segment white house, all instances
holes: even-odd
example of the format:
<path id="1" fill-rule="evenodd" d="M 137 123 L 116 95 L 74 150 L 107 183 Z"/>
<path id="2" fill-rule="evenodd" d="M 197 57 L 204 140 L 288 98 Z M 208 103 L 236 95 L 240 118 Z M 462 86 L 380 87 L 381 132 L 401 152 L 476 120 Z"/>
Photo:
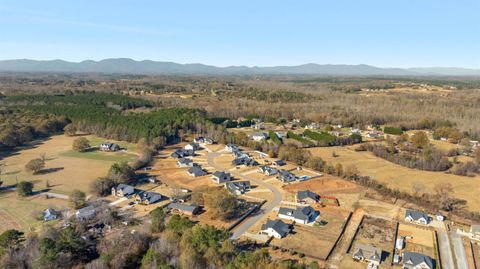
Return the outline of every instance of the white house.
<path id="1" fill-rule="evenodd" d="M 266 133 L 262 132 L 256 132 L 252 134 L 251 137 L 254 141 L 259 141 L 266 140 L 268 137 Z"/>
<path id="2" fill-rule="evenodd" d="M 419 211 L 411 210 L 406 210 L 405 217 L 405 221 L 418 224 L 424 225 L 428 225 L 430 222 L 430 217 L 425 213 Z"/>
<path id="3" fill-rule="evenodd" d="M 314 210 L 312 207 L 308 206 L 307 207 L 303 207 L 295 209 L 281 207 L 279 210 L 278 217 L 284 219 L 293 221 L 296 223 L 303 224 L 307 224 L 313 221 L 318 217 L 319 213 L 319 212 Z"/>
<path id="4" fill-rule="evenodd" d="M 358 243 L 356 245 L 352 256 L 355 261 L 362 261 L 370 263 L 378 266 L 380 264 L 382 257 L 382 249 L 376 247 L 371 245 L 362 244 Z"/>
<path id="5" fill-rule="evenodd" d="M 291 226 L 287 224 L 280 220 L 268 220 L 267 223 L 263 224 L 261 228 L 261 233 L 275 238 L 280 239 L 284 237 L 292 231 Z"/>
<path id="6" fill-rule="evenodd" d="M 199 149 L 200 147 L 201 146 L 197 143 L 191 143 L 187 144 L 184 148 L 186 150 L 191 150 L 195 151 Z"/>
<path id="7" fill-rule="evenodd" d="M 420 253 L 412 252 L 404 252 L 403 255 L 403 268 L 412 269 L 431 269 L 436 268 L 435 261 L 435 260 L 428 256 L 424 255 Z"/>

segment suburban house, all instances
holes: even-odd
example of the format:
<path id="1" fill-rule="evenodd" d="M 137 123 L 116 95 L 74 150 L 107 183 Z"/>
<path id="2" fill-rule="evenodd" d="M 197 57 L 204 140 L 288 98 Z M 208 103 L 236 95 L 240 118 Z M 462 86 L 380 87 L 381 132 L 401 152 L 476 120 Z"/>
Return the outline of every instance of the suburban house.
<path id="1" fill-rule="evenodd" d="M 236 166 L 240 165 L 253 166 L 259 165 L 258 164 L 258 162 L 253 159 L 249 157 L 239 157 L 241 158 L 237 158 L 232 161 L 232 164 Z"/>
<path id="2" fill-rule="evenodd" d="M 376 247 L 371 245 L 357 243 L 356 245 L 352 256 L 355 261 L 364 261 L 378 266 L 380 263 L 382 259 L 382 249 Z"/>
<path id="3" fill-rule="evenodd" d="M 139 203 L 147 205 L 152 204 L 153 204 L 163 199 L 162 195 L 154 192 L 149 192 L 145 191 L 137 194 L 135 198 Z"/>
<path id="4" fill-rule="evenodd" d="M 204 137 L 197 137 L 193 139 L 193 142 L 196 143 L 204 143 L 204 139 L 205 141 Z"/>
<path id="5" fill-rule="evenodd" d="M 290 172 L 286 170 L 280 170 L 277 178 L 284 182 L 291 182 L 296 180 L 296 176 Z"/>
<path id="6" fill-rule="evenodd" d="M 195 151 L 199 149 L 200 149 L 200 145 L 197 143 L 190 143 L 184 146 L 185 151 L 186 150 L 191 150 Z"/>
<path id="7" fill-rule="evenodd" d="M 279 131 L 275 132 L 275 135 L 280 139 L 286 138 L 288 133 L 289 132 L 283 131 Z"/>
<path id="8" fill-rule="evenodd" d="M 264 165 L 265 166 L 260 166 L 258 170 L 258 172 L 264 174 L 268 176 L 274 175 L 274 174 L 278 173 L 278 170 L 274 168 L 272 168 L 268 166 Z"/>
<path id="9" fill-rule="evenodd" d="M 189 156 L 193 156 L 195 155 L 195 151 L 194 150 L 178 149 L 172 153 L 171 156 L 171 157 L 176 158 L 183 158 Z"/>
<path id="10" fill-rule="evenodd" d="M 317 123 L 313 122 L 305 126 L 305 129 L 319 129 L 320 127 L 321 126 Z"/>
<path id="11" fill-rule="evenodd" d="M 424 255 L 420 253 L 412 252 L 404 252 L 403 255 L 403 268 L 408 269 L 431 269 L 436 268 L 435 261 L 435 260 L 428 256 Z"/>
<path id="12" fill-rule="evenodd" d="M 212 176 L 212 180 L 217 183 L 222 183 L 233 180 L 232 179 L 231 175 L 232 174 L 221 171 L 215 171 Z"/>
<path id="13" fill-rule="evenodd" d="M 227 144 L 225 148 L 228 152 L 230 152 L 239 151 L 241 149 L 237 148 L 239 147 L 233 144 Z"/>
<path id="14" fill-rule="evenodd" d="M 254 141 L 260 141 L 265 140 L 269 137 L 268 136 L 266 133 L 262 132 L 256 132 L 252 134 L 251 137 Z"/>
<path id="15" fill-rule="evenodd" d="M 291 232 L 292 229 L 290 225 L 287 224 L 280 220 L 268 220 L 267 223 L 263 224 L 261 228 L 261 233 L 270 236 L 272 236 L 279 239 L 284 237 Z"/>
<path id="16" fill-rule="evenodd" d="M 239 150 L 236 150 L 232 152 L 234 156 L 234 157 L 239 158 L 244 158 L 248 157 L 246 158 L 251 157 L 246 153 L 245 153 Z"/>
<path id="17" fill-rule="evenodd" d="M 314 210 L 312 207 L 308 206 L 306 207 L 302 207 L 295 209 L 280 207 L 279 210 L 278 217 L 284 219 L 290 220 L 300 224 L 307 224 L 313 221 L 318 217 L 319 213 L 319 212 Z"/>
<path id="18" fill-rule="evenodd" d="M 190 159 L 185 158 L 181 158 L 177 160 L 177 166 L 180 167 L 190 167 L 194 166 L 194 164 L 192 160 Z"/>
<path id="19" fill-rule="evenodd" d="M 126 197 L 134 194 L 135 192 L 135 191 L 134 187 L 129 185 L 123 184 L 119 184 L 115 187 L 112 187 L 112 188 L 111 192 L 113 196 L 122 197 Z"/>
<path id="20" fill-rule="evenodd" d="M 263 123 L 258 123 L 254 125 L 253 124 L 253 129 L 260 130 L 266 129 L 265 128 L 265 127 Z"/>
<path id="21" fill-rule="evenodd" d="M 430 218 L 426 213 L 418 211 L 412 210 L 406 210 L 405 217 L 405 221 L 423 225 L 428 225 L 430 221 Z"/>
<path id="22" fill-rule="evenodd" d="M 225 188 L 232 193 L 239 195 L 243 194 L 251 189 L 251 186 L 249 181 L 239 181 L 235 182 L 229 182 L 225 183 Z"/>
<path id="23" fill-rule="evenodd" d="M 283 160 L 277 160 L 273 162 L 272 161 L 272 165 L 278 167 L 286 165 L 286 162 Z"/>
<path id="24" fill-rule="evenodd" d="M 296 199 L 298 203 L 308 204 L 312 204 L 317 203 L 320 201 L 320 195 L 317 194 L 308 190 L 303 190 L 305 191 L 298 191 L 296 195 Z"/>
<path id="25" fill-rule="evenodd" d="M 200 209 L 197 205 L 193 204 L 189 205 L 180 203 L 170 203 L 167 207 L 169 210 L 175 213 L 178 213 L 191 216 L 198 214 Z"/>
<path id="26" fill-rule="evenodd" d="M 76 218 L 79 220 L 83 221 L 88 220 L 94 217 L 96 213 L 96 209 L 92 206 L 88 206 L 77 210 L 75 213 Z"/>
<path id="27" fill-rule="evenodd" d="M 59 214 L 58 212 L 50 208 L 48 208 L 43 211 L 43 217 L 44 221 L 49 221 L 57 219 Z"/>
<path id="28" fill-rule="evenodd" d="M 120 150 L 120 146 L 118 144 L 107 142 L 105 142 L 100 145 L 100 149 L 103 151 L 114 152 Z"/>
<path id="29" fill-rule="evenodd" d="M 205 144 L 210 145 L 214 144 L 216 142 L 214 140 L 209 138 L 205 138 L 204 141 Z"/>
<path id="30" fill-rule="evenodd" d="M 200 166 L 194 165 L 196 166 L 193 166 L 187 171 L 188 175 L 193 176 L 191 177 L 196 177 L 203 176 L 207 175 L 207 171 L 206 173 Z"/>

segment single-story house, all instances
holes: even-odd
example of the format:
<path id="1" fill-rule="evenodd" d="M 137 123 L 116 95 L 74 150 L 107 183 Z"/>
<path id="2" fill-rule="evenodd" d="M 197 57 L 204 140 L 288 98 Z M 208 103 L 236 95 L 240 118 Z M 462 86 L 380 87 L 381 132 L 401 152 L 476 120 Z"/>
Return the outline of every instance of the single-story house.
<path id="1" fill-rule="evenodd" d="M 278 167 L 286 165 L 286 162 L 283 160 L 277 160 L 273 162 L 272 161 L 272 165 Z"/>
<path id="2" fill-rule="evenodd" d="M 307 224 L 313 221 L 318 217 L 319 213 L 319 212 L 314 210 L 312 207 L 308 206 L 306 207 L 302 207 L 295 209 L 280 207 L 278 215 L 279 218 L 290 220 L 300 224 Z"/>
<path id="3" fill-rule="evenodd" d="M 237 195 L 240 195 L 250 190 L 251 188 L 250 182 L 248 181 L 238 181 L 236 182 L 229 182 L 225 183 L 225 188 L 231 192 Z"/>
<path id="4" fill-rule="evenodd" d="M 352 256 L 355 261 L 363 261 L 377 265 L 379 265 L 382 259 L 382 249 L 376 247 L 371 245 L 357 243 L 355 247 Z"/>
<path id="5" fill-rule="evenodd" d="M 208 175 L 206 174 L 208 173 L 204 171 L 201 167 L 202 166 L 192 166 L 187 172 L 189 176 L 196 177 Z"/>
<path id="6" fill-rule="evenodd" d="M 260 141 L 265 140 L 269 137 L 268 136 L 266 133 L 262 132 L 256 132 L 252 134 L 251 137 L 254 141 Z"/>
<path id="7" fill-rule="evenodd" d="M 222 183 L 233 180 L 232 179 L 231 174 L 227 172 L 219 171 L 215 171 L 212 176 L 212 180 L 216 183 Z"/>
<path id="8" fill-rule="evenodd" d="M 171 154 L 171 157 L 176 158 L 183 158 L 189 156 L 193 156 L 195 155 L 195 151 L 194 150 L 178 149 Z"/>
<path id="9" fill-rule="evenodd" d="M 104 151 L 112 152 L 120 150 L 120 146 L 118 144 L 107 142 L 105 142 L 101 144 L 100 147 L 101 150 Z"/>
<path id="10" fill-rule="evenodd" d="M 239 147 L 233 144 L 227 144 L 225 148 L 228 152 L 232 152 L 241 150 L 239 148 Z"/>
<path id="11" fill-rule="evenodd" d="M 204 141 L 205 144 L 210 145 L 214 144 L 216 142 L 214 140 L 209 138 L 205 138 Z"/>
<path id="12" fill-rule="evenodd" d="M 233 165 L 237 166 L 239 165 L 254 166 L 258 165 L 258 162 L 253 159 L 249 157 L 241 157 L 239 158 L 235 158 L 232 162 Z"/>
<path id="13" fill-rule="evenodd" d="M 253 124 L 253 129 L 260 130 L 266 129 L 265 128 L 265 127 L 263 123 L 258 123 L 254 125 Z"/>
<path id="14" fill-rule="evenodd" d="M 173 212 L 179 213 L 191 216 L 198 214 L 199 210 L 199 208 L 196 204 L 186 205 L 188 204 L 176 203 L 171 203 L 166 207 Z"/>
<path id="15" fill-rule="evenodd" d="M 317 203 L 320 201 L 320 195 L 317 194 L 308 190 L 303 190 L 305 191 L 298 191 L 296 195 L 296 199 L 298 203 L 310 204 Z"/>
<path id="16" fill-rule="evenodd" d="M 59 213 L 53 209 L 49 208 L 48 208 L 43 211 L 43 217 L 44 221 L 49 221 L 57 219 L 59 215 Z"/>
<path id="17" fill-rule="evenodd" d="M 193 139 L 194 143 L 203 143 L 205 141 L 204 137 L 200 137 L 202 136 L 198 137 L 197 137 Z"/>
<path id="18" fill-rule="evenodd" d="M 94 206 L 88 206 L 77 210 L 75 213 L 76 218 L 79 220 L 83 221 L 88 220 L 94 217 L 96 213 L 96 210 Z"/>
<path id="19" fill-rule="evenodd" d="M 417 224 L 428 225 L 430 221 L 430 218 L 426 213 L 418 211 L 412 210 L 406 210 L 405 217 L 405 221 L 415 223 Z"/>
<path id="20" fill-rule="evenodd" d="M 149 192 L 145 191 L 137 194 L 136 195 L 135 200 L 142 204 L 149 205 L 149 204 L 153 204 L 163 199 L 162 195 L 154 192 Z"/>
<path id="21" fill-rule="evenodd" d="M 403 268 L 406 269 L 431 269 L 436 268 L 435 261 L 435 260 L 430 257 L 420 253 L 412 252 L 404 252 L 403 255 Z"/>
<path id="22" fill-rule="evenodd" d="M 317 123 L 313 122 L 305 126 L 305 129 L 319 129 L 320 127 L 321 126 Z"/>
<path id="23" fill-rule="evenodd" d="M 239 150 L 236 150 L 231 153 L 235 156 L 233 157 L 240 158 L 248 158 L 250 157 L 249 154 L 243 152 Z"/>
<path id="24" fill-rule="evenodd" d="M 199 149 L 200 149 L 200 145 L 197 143 L 190 143 L 184 146 L 185 151 L 186 150 L 191 150 L 195 151 Z"/>
<path id="25" fill-rule="evenodd" d="M 268 176 L 274 175 L 274 174 L 278 173 L 278 170 L 274 168 L 272 168 L 268 166 L 264 165 L 265 166 L 260 166 L 258 170 L 258 172 L 264 174 Z"/>
<path id="26" fill-rule="evenodd" d="M 111 192 L 113 196 L 122 197 L 124 197 L 132 195 L 135 193 L 135 188 L 132 186 L 124 184 L 118 184 L 117 186 L 113 187 L 112 186 Z"/>
<path id="27" fill-rule="evenodd" d="M 279 172 L 278 179 L 279 179 L 284 182 L 291 182 L 296 180 L 296 176 L 290 172 L 286 170 L 280 170 Z"/>
<path id="28" fill-rule="evenodd" d="M 192 160 L 187 158 L 179 158 L 177 161 L 177 166 L 180 167 L 190 167 L 194 166 L 194 164 Z"/>
<path id="29" fill-rule="evenodd" d="M 279 239 L 284 237 L 292 231 L 292 230 L 291 226 L 287 224 L 280 220 L 268 220 L 267 223 L 263 224 L 261 228 L 261 233 L 270 236 L 272 236 Z"/>

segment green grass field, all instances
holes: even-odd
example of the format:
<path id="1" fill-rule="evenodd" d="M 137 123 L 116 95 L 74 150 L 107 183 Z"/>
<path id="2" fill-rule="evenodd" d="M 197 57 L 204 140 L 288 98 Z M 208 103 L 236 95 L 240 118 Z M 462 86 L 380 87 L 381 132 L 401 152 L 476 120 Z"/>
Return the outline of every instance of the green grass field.
<path id="1" fill-rule="evenodd" d="M 114 152 L 108 153 L 97 150 L 86 152 L 79 152 L 71 150 L 63 153 L 62 152 L 61 156 L 77 158 L 83 158 L 87 159 L 107 161 L 120 162 L 127 162 L 131 161 L 135 159 L 136 155 L 130 153 L 120 152 Z"/>

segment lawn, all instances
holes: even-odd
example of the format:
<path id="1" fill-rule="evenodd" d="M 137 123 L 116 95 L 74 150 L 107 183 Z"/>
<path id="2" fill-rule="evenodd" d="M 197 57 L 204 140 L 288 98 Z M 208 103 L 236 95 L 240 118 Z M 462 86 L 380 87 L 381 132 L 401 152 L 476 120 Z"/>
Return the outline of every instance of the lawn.
<path id="1" fill-rule="evenodd" d="M 76 158 L 82 158 L 96 160 L 104 161 L 121 162 L 127 162 L 131 161 L 135 159 L 136 155 L 130 153 L 122 152 L 104 152 L 97 150 L 90 151 L 86 152 L 80 152 L 71 150 L 65 152 L 60 155 L 62 156 Z"/>

